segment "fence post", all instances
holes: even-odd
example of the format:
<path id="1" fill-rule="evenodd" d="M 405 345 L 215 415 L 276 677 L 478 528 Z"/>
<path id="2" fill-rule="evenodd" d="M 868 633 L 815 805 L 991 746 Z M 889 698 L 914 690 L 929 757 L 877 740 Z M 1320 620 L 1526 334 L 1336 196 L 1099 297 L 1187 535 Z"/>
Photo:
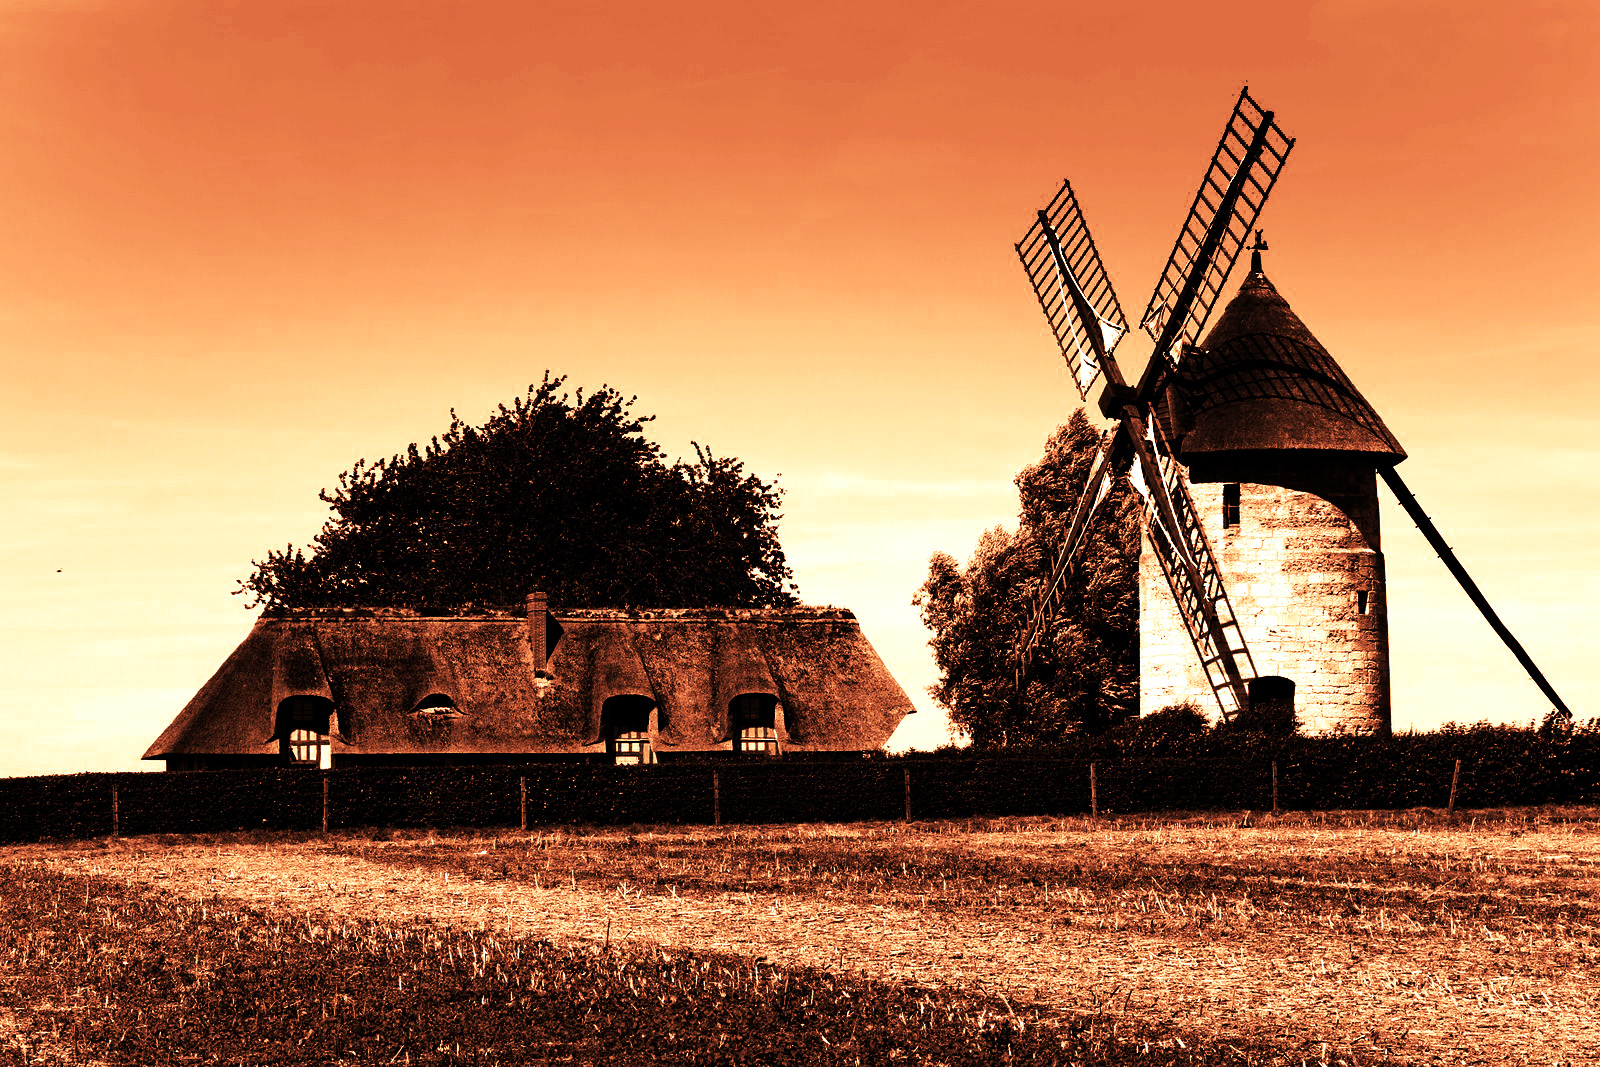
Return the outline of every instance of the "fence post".
<path id="1" fill-rule="evenodd" d="M 911 778 L 909 765 L 903 765 L 904 791 L 904 821 L 909 823 L 911 820 Z"/>
<path id="2" fill-rule="evenodd" d="M 520 826 L 522 831 L 526 832 L 528 827 L 527 816 L 527 779 L 525 775 L 520 778 Z"/>
<path id="3" fill-rule="evenodd" d="M 322 776 L 322 795 L 321 828 L 322 834 L 327 835 L 329 828 L 329 779 L 326 771 Z"/>
<path id="4" fill-rule="evenodd" d="M 120 836 L 120 825 L 119 796 L 117 784 L 113 784 L 111 788 L 111 807 L 112 825 L 111 836 L 116 837 Z"/>
<path id="5" fill-rule="evenodd" d="M 1091 807 L 1091 816 L 1098 818 L 1097 762 L 1091 762 L 1089 766 L 1089 776 Z"/>
<path id="6" fill-rule="evenodd" d="M 1279 785 L 1278 762 L 1274 760 L 1271 764 L 1272 809 L 1272 815 L 1276 817 L 1281 814 L 1279 799 Z"/>
<path id="7" fill-rule="evenodd" d="M 1454 763 L 1454 767 L 1448 804 L 1447 815 L 1449 819 L 1454 820 L 1457 803 L 1459 783 L 1462 761 L 1457 758 Z"/>
<path id="8" fill-rule="evenodd" d="M 713 770 L 712 778 L 713 790 L 713 825 L 721 825 L 720 792 L 720 776 L 718 771 Z"/>

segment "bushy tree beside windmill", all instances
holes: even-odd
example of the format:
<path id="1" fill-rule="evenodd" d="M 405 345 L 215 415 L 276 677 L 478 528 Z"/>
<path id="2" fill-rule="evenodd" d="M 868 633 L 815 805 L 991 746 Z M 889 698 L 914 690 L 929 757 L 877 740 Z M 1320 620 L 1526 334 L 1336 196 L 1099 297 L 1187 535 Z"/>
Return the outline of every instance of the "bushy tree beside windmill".
<path id="1" fill-rule="evenodd" d="M 334 512 L 307 552 L 291 546 L 269 552 L 239 589 L 269 609 L 363 606 L 445 609 L 519 602 L 530 591 L 543 590 L 559 603 L 586 607 L 785 606 L 795 602 L 791 577 L 777 534 L 781 489 L 744 470 L 741 461 L 696 445 L 696 461 L 667 464 L 660 449 L 643 435 L 651 416 L 633 411 L 634 400 L 609 387 L 567 395 L 563 377 L 546 374 L 542 382 L 477 426 L 455 417 L 443 435 L 388 459 L 358 462 L 341 476 L 337 488 L 320 494 Z"/>
<path id="2" fill-rule="evenodd" d="M 965 567 L 943 551 L 931 557 L 927 580 L 916 595 L 941 679 L 929 692 L 949 711 L 953 725 L 981 748 L 1048 743 L 1079 732 L 1098 733 L 1135 713 L 1137 705 L 1137 590 L 1138 528 L 1133 499 L 1121 484 L 1101 508 L 1088 535 L 1093 550 L 1085 553 L 1063 604 L 1037 648 L 1023 691 L 1016 689 L 1014 643 L 1051 578 L 1053 558 L 1103 440 L 1080 409 L 1050 436 L 1041 459 L 1018 474 L 1019 524 L 1014 532 L 998 526 L 984 533 Z"/>

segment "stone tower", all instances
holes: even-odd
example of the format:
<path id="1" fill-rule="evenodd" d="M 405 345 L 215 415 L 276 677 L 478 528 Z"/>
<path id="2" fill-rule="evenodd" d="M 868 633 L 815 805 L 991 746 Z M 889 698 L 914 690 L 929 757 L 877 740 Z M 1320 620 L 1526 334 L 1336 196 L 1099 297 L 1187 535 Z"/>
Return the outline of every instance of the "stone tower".
<path id="1" fill-rule="evenodd" d="M 1266 278 L 1256 251 L 1250 273 L 1202 346 L 1186 359 L 1156 413 L 1172 449 L 1188 471 L 1191 490 L 1256 669 L 1251 702 L 1291 700 L 1302 731 L 1387 732 L 1391 723 L 1384 563 L 1380 539 L 1376 471 L 1404 460 L 1406 454 L 1350 380 Z M 1214 715 L 1216 704 L 1146 536 L 1140 560 L 1140 701 L 1142 714 L 1186 700 Z"/>

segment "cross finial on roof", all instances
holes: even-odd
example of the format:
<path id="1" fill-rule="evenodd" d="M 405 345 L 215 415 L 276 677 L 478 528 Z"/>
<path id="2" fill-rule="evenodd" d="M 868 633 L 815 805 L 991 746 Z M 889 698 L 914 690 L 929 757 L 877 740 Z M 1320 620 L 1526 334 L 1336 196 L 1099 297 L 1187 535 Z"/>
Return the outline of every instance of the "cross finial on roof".
<path id="1" fill-rule="evenodd" d="M 1262 251 L 1268 250 L 1268 246 L 1264 239 L 1264 231 L 1257 229 L 1256 234 L 1256 240 L 1252 247 L 1251 273 L 1263 273 L 1261 255 Z"/>

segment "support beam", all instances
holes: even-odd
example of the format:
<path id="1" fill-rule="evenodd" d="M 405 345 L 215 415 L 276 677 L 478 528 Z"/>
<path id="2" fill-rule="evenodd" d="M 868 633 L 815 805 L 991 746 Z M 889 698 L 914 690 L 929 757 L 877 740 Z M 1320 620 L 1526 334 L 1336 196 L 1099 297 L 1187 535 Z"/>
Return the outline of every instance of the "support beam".
<path id="1" fill-rule="evenodd" d="M 1570 716 L 1571 712 L 1521 644 L 1501 620 L 1428 516 L 1393 467 L 1382 467 L 1380 473 L 1398 501 L 1492 628 L 1556 709 Z"/>

